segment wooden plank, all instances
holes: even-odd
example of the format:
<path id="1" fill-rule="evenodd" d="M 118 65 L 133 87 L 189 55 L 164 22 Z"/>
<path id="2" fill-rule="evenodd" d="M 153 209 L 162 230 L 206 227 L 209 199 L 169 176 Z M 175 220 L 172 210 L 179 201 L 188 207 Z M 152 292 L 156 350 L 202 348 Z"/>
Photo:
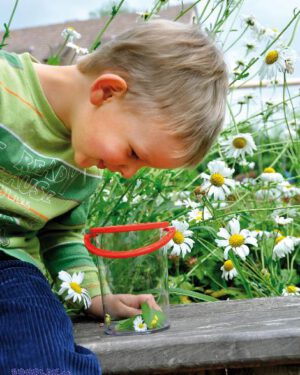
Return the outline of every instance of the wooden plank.
<path id="1" fill-rule="evenodd" d="M 236 369 L 228 369 L 225 374 L 223 370 L 222 375 L 276 375 L 300 375 L 300 366 L 298 365 L 289 365 L 291 366 L 287 366 L 265 367 L 258 368 Z M 215 373 L 216 374 L 210 373 L 209 372 L 204 375 L 221 375 L 221 371 L 219 374 Z"/>
<path id="2" fill-rule="evenodd" d="M 201 370 L 234 367 L 238 368 L 279 364 L 300 363 L 300 297 L 277 297 L 247 300 L 229 301 L 170 306 L 171 329 L 150 335 L 113 337 L 105 335 L 97 322 L 85 321 L 74 324 L 74 331 L 76 342 L 87 347 L 96 353 L 102 362 L 104 374 L 139 373 L 148 374 L 161 373 L 186 373 L 195 369 Z"/>

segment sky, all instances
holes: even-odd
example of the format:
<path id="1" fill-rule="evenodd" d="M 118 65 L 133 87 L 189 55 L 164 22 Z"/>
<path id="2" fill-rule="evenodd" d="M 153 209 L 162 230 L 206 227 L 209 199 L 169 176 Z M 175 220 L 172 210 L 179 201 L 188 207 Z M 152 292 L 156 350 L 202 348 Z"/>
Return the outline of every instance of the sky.
<path id="1" fill-rule="evenodd" d="M 70 20 L 79 19 L 87 19 L 89 16 L 89 12 L 99 9 L 101 4 L 106 4 L 108 0 L 19 0 L 17 10 L 12 24 L 12 28 L 22 28 L 58 23 Z M 293 9 L 297 7 L 300 8 L 300 0 L 245 0 L 243 12 L 254 14 L 261 22 L 267 26 L 280 28 L 284 25 L 291 14 Z M 11 12 L 16 0 L 0 0 L 0 26 L 3 30 L 3 23 L 8 21 Z M 125 0 L 125 5 L 130 8 L 134 8 L 138 10 L 144 10 L 150 7 L 155 2 L 152 0 Z M 170 3 L 174 5 L 182 2 L 178 0 L 171 0 Z M 184 3 L 190 3 L 195 0 L 184 0 Z M 116 0 L 115 3 L 120 2 Z"/>
<path id="2" fill-rule="evenodd" d="M 119 0 L 113 1 L 109 0 L 19 0 L 18 4 L 11 28 L 15 29 L 31 27 L 51 24 L 74 20 L 83 20 L 89 18 L 89 13 L 98 9 L 102 6 L 113 2 L 118 5 Z M 253 14 L 259 21 L 262 25 L 280 30 L 286 25 L 292 14 L 294 8 L 300 8 L 300 0 L 245 0 L 242 8 L 240 14 Z M 0 30 L 3 30 L 3 24 L 8 22 L 10 15 L 16 0 L 0 0 Z M 148 9 L 154 4 L 154 0 L 125 0 L 124 5 L 128 8 L 134 11 L 142 11 Z M 295 48 L 300 57 L 300 26 L 298 32 L 293 48 Z M 300 60 L 298 60 L 294 76 L 300 77 Z M 181 0 L 169 0 L 170 5 L 179 5 Z M 196 0 L 183 0 L 185 4 L 191 4 Z M 204 6 L 207 0 L 200 0 L 200 6 Z"/>
<path id="3" fill-rule="evenodd" d="M 97 10 L 102 6 L 113 2 L 109 0 L 18 0 L 18 6 L 11 27 L 12 29 L 16 29 L 60 23 L 67 21 L 89 19 L 89 13 Z M 294 8 L 300 8 L 300 0 L 244 0 L 240 14 L 254 15 L 263 26 L 281 30 L 291 18 Z M 3 31 L 3 24 L 8 22 L 12 10 L 16 0 L 0 0 L 0 30 Z M 143 11 L 151 9 L 155 0 L 125 0 L 124 5 L 133 11 Z M 230 58 L 232 62 L 241 57 L 241 51 L 237 46 L 224 57 L 231 66 Z M 274 93 L 272 89 L 268 88 L 262 91 L 266 101 L 276 99 L 279 94 L 277 89 Z M 300 57 L 300 24 L 293 46 Z M 243 97 L 248 91 L 253 93 L 251 89 L 244 89 L 242 90 L 234 90 L 235 100 L 238 101 L 239 97 Z M 296 79 L 300 79 L 300 58 L 296 61 L 295 72 L 291 78 Z M 179 5 L 181 0 L 169 0 L 170 5 Z M 183 0 L 184 4 L 191 4 L 196 0 Z M 207 0 L 201 0 L 199 9 L 204 6 Z M 293 86 L 291 91 L 299 90 L 299 86 Z M 230 37 L 227 43 L 231 44 Z M 120 0 L 113 1 L 118 4 Z"/>

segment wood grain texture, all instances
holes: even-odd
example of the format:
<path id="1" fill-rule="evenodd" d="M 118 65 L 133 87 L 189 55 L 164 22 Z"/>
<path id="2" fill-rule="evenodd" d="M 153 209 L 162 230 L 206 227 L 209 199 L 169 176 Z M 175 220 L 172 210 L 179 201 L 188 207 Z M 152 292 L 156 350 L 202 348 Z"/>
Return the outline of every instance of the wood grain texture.
<path id="1" fill-rule="evenodd" d="M 279 364 L 291 364 L 300 363 L 300 297 L 275 297 L 247 300 L 214 302 L 171 306 L 170 311 L 171 329 L 159 333 L 137 336 L 124 336 L 114 337 L 105 335 L 97 322 L 86 320 L 74 323 L 74 333 L 76 342 L 90 349 L 96 353 L 101 361 L 104 374 L 140 373 L 147 374 L 179 373 L 186 374 L 222 374 L 227 375 L 224 368 L 232 368 L 228 374 L 248 374 L 247 372 L 233 372 L 238 368 L 268 366 L 277 369 Z M 250 372 L 249 374 L 259 374 L 266 375 L 270 374 L 266 372 Z M 281 373 L 269 372 L 273 375 L 280 375 Z M 290 374 L 297 375 L 297 371 Z"/>

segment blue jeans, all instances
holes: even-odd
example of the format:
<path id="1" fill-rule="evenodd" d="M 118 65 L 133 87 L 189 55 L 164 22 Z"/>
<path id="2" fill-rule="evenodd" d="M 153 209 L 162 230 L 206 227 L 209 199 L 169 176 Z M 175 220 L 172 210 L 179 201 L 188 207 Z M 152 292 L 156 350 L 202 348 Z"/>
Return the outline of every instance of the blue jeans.
<path id="1" fill-rule="evenodd" d="M 28 263 L 12 258 L 1 257 L 0 262 L 0 375 L 101 375 L 100 365 L 94 353 L 85 348 L 75 344 L 72 329 L 72 323 L 60 302 L 52 292 L 48 281 L 36 267 Z"/>

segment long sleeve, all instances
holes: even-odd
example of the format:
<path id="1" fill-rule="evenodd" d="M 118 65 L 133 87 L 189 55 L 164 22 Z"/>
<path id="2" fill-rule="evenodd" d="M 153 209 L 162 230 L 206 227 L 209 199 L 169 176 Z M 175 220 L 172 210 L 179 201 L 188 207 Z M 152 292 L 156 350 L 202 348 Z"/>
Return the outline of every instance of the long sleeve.
<path id="1" fill-rule="evenodd" d="M 87 201 L 83 203 L 67 213 L 61 216 L 56 218 L 48 223 L 39 234 L 41 249 L 41 255 L 46 267 L 55 281 L 59 271 L 64 270 L 71 274 L 74 272 L 84 272 L 85 276 L 82 286 L 87 289 L 91 298 L 101 294 L 100 290 L 100 286 L 97 268 L 90 254 L 83 244 L 83 231 L 87 216 Z M 102 285 L 105 289 L 108 286 Z"/>

